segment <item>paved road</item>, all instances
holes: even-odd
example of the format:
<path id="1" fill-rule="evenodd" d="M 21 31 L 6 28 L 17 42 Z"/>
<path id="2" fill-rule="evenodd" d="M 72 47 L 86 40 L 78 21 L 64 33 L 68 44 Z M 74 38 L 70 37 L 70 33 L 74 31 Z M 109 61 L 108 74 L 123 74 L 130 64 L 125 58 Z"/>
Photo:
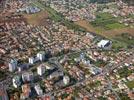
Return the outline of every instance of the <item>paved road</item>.
<path id="1" fill-rule="evenodd" d="M 108 82 L 109 86 L 109 87 L 113 92 L 117 98 L 117 100 L 121 100 L 117 93 L 116 93 L 112 87 L 112 83 L 107 77 L 107 73 L 111 73 L 114 69 L 120 67 L 118 66 L 124 65 L 125 62 L 127 61 L 127 62 L 132 60 L 133 58 L 134 60 L 134 54 L 132 54 L 132 55 L 128 57 L 123 61 L 118 64 L 115 64 L 111 66 L 113 67 L 109 66 L 109 64 L 106 65 L 102 70 L 103 74 L 102 72 L 101 75 L 105 76 Z M 99 77 L 100 75 L 100 74 L 93 77 L 86 78 L 86 79 L 80 82 L 78 82 L 75 84 L 69 87 L 72 88 L 73 88 L 77 86 L 81 86 L 81 84 L 84 84 L 88 81 L 97 79 L 98 75 Z M 52 58 L 54 59 L 50 59 L 49 61 L 56 64 L 63 72 L 64 70 L 64 69 L 60 63 L 59 63 L 57 58 Z M 59 91 L 65 90 L 63 89 L 61 90 L 56 90 L 52 92 L 49 92 L 53 94 L 54 93 L 61 92 Z M 69 55 L 71 54 L 70 52 Z"/>
<path id="2" fill-rule="evenodd" d="M 134 52 L 132 55 L 128 57 L 123 61 L 121 63 L 112 65 L 112 66 L 111 68 L 109 64 L 107 65 L 102 69 L 103 73 L 101 73 L 101 75 L 104 75 L 107 79 L 109 83 L 109 85 L 111 88 L 111 89 L 116 96 L 117 96 L 118 100 L 120 100 L 117 94 L 112 88 L 112 83 L 111 82 L 107 77 L 107 73 L 111 73 L 113 70 L 114 69 L 122 65 L 127 61 L 127 62 L 133 59 L 134 59 Z M 7 77 L 6 80 L 5 80 L 1 82 L 0 83 L 0 84 L 4 84 L 5 87 L 8 88 L 10 84 L 11 86 L 12 82 L 11 84 L 12 80 L 12 79 L 14 75 L 20 75 L 24 72 L 18 73 L 20 72 L 17 72 Z M 54 57 L 49 59 L 49 62 L 56 64 L 58 68 L 60 68 L 61 71 L 64 71 L 65 70 L 62 66 L 58 61 L 61 56 L 57 57 Z M 81 86 L 81 84 L 83 84 L 87 82 L 88 81 L 96 79 L 98 76 L 100 76 L 100 74 L 96 76 L 87 78 L 84 80 L 80 82 L 78 82 L 75 84 L 69 87 L 71 87 L 72 88 L 76 86 Z M 62 91 L 60 90 L 55 90 L 52 92 L 50 93 L 57 93 L 58 91 Z M 73 53 L 77 53 L 77 51 L 75 52 L 66 54 L 68 55 L 72 55 Z M 91 49 L 92 48 L 88 49 L 91 50 Z M 84 51 L 86 51 L 85 49 Z M 78 52 L 80 52 L 79 50 Z"/>

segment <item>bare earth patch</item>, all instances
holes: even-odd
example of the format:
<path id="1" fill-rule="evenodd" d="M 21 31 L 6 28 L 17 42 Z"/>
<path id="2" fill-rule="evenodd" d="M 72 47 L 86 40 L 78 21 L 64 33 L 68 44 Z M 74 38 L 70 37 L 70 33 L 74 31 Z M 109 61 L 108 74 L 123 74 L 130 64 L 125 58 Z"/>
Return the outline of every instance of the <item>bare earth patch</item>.
<path id="1" fill-rule="evenodd" d="M 90 25 L 88 21 L 84 20 L 79 20 L 81 21 L 73 22 L 76 24 L 82 27 L 87 29 L 87 30 L 91 32 L 95 31 L 94 27 L 91 25 Z"/>
<path id="2" fill-rule="evenodd" d="M 42 11 L 34 14 L 24 14 L 24 16 L 27 20 L 28 23 L 34 25 L 41 25 L 44 20 L 48 18 L 48 13 L 46 11 Z"/>
<path id="3" fill-rule="evenodd" d="M 132 28 L 128 27 L 119 29 L 105 30 L 99 27 L 94 27 L 89 23 L 87 23 L 89 22 L 85 20 L 81 20 L 74 23 L 86 29 L 88 30 L 86 31 L 93 32 L 94 32 L 105 37 L 111 38 L 116 36 L 122 33 L 128 33 L 134 36 L 134 28 Z"/>
<path id="4" fill-rule="evenodd" d="M 113 37 L 122 33 L 128 33 L 134 36 L 134 28 L 126 27 L 128 28 L 117 29 L 106 31 L 103 33 L 109 36 Z"/>

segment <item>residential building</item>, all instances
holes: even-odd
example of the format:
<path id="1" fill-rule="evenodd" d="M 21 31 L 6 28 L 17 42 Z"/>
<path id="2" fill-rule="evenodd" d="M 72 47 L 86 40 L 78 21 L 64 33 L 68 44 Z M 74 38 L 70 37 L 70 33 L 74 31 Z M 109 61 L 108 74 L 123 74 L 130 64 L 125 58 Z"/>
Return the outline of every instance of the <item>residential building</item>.
<path id="1" fill-rule="evenodd" d="M 9 71 L 12 72 L 16 70 L 17 68 L 17 61 L 18 60 L 12 59 L 11 60 L 9 63 Z"/>
<path id="2" fill-rule="evenodd" d="M 31 93 L 31 88 L 29 84 L 26 84 L 22 85 L 22 92 L 23 92 L 21 96 L 22 100 L 24 98 L 29 98 L 29 97 Z"/>
<path id="3" fill-rule="evenodd" d="M 44 61 L 45 59 L 45 52 L 43 51 L 38 53 L 37 52 L 37 57 L 40 61 Z"/>
<path id="4" fill-rule="evenodd" d="M 41 65 L 37 67 L 37 74 L 41 76 L 45 73 L 45 66 Z"/>
<path id="5" fill-rule="evenodd" d="M 16 76 L 12 79 L 13 83 L 13 85 L 16 89 L 17 88 L 21 85 L 21 77 L 20 76 Z"/>
<path id="6" fill-rule="evenodd" d="M 6 89 L 4 88 L 3 84 L 0 84 L 0 100 L 9 100 Z"/>
<path id="7" fill-rule="evenodd" d="M 69 76 L 64 76 L 63 79 L 63 81 L 65 85 L 69 84 L 70 80 Z"/>
<path id="8" fill-rule="evenodd" d="M 35 60 L 34 57 L 30 57 L 29 60 L 29 64 L 34 64 Z"/>
<path id="9" fill-rule="evenodd" d="M 43 95 L 43 91 L 39 85 L 35 85 L 34 88 L 36 92 L 39 96 Z"/>
<path id="10" fill-rule="evenodd" d="M 53 72 L 49 77 L 51 79 L 56 78 L 62 76 L 63 76 L 63 72 L 59 71 L 55 71 L 57 72 Z"/>
<path id="11" fill-rule="evenodd" d="M 23 82 L 29 82 L 33 80 L 33 73 L 31 72 L 26 72 L 22 74 L 22 78 Z"/>

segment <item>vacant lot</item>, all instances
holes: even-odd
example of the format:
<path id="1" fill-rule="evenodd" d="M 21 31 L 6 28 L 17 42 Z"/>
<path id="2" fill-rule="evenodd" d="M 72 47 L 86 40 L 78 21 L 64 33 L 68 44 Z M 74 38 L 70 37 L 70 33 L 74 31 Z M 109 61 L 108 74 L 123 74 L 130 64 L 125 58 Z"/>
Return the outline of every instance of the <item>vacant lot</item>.
<path id="1" fill-rule="evenodd" d="M 42 22 L 43 21 L 48 18 L 48 13 L 46 11 L 42 11 L 34 14 L 24 14 L 24 16 L 27 20 L 28 23 L 34 25 L 40 25 Z"/>
<path id="2" fill-rule="evenodd" d="M 128 28 L 117 29 L 109 30 L 104 32 L 103 34 L 105 34 L 111 37 L 113 37 L 117 35 L 120 35 L 122 33 L 128 33 L 134 36 L 134 28 L 126 27 Z"/>
<path id="3" fill-rule="evenodd" d="M 76 24 L 86 29 L 91 32 L 95 32 L 95 29 L 88 21 L 84 20 L 79 20 L 81 21 L 73 22 Z"/>

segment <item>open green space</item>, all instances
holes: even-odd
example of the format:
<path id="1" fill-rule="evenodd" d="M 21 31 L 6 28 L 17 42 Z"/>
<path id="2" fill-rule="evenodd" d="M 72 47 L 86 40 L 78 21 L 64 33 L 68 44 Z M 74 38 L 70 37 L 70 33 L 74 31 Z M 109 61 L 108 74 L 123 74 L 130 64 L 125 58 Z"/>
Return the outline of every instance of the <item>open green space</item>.
<path id="1" fill-rule="evenodd" d="M 120 100 L 131 100 L 128 96 L 127 94 L 122 93 L 118 93 L 118 94 L 120 98 Z"/>
<path id="2" fill-rule="evenodd" d="M 131 89 L 134 88 L 134 80 L 133 81 L 129 81 L 125 84 Z"/>
<path id="3" fill-rule="evenodd" d="M 89 86 L 91 88 L 97 87 L 101 85 L 101 82 L 97 80 L 97 81 L 90 83 Z"/>
<path id="4" fill-rule="evenodd" d="M 126 27 L 124 24 L 120 24 L 118 21 L 118 18 L 113 17 L 111 14 L 107 13 L 97 13 L 95 21 L 92 21 L 91 24 L 95 27 L 100 27 L 106 30 L 118 29 Z"/>
<path id="5" fill-rule="evenodd" d="M 123 67 L 125 68 L 121 68 L 118 72 L 121 78 L 127 77 L 133 73 L 133 71 L 128 69 L 127 67 Z"/>
<path id="6" fill-rule="evenodd" d="M 116 50 L 118 50 L 122 48 L 127 48 L 127 44 L 125 43 L 123 43 L 120 41 L 112 39 L 113 44 L 112 42 L 112 48 Z"/>
<path id="7" fill-rule="evenodd" d="M 113 48 L 120 48 L 125 47 L 126 48 L 130 48 L 134 46 L 134 36 L 131 35 L 127 33 L 123 33 L 119 35 L 118 35 L 115 37 L 113 39 L 114 43 L 113 41 Z"/>
<path id="8" fill-rule="evenodd" d="M 107 63 L 102 60 L 97 60 L 99 61 L 95 61 L 94 64 L 98 67 L 104 67 Z"/>
<path id="9" fill-rule="evenodd" d="M 131 46 L 134 45 L 134 36 L 131 35 L 127 33 L 123 33 L 120 35 L 118 35 L 114 38 L 117 40 L 125 43 L 129 45 L 127 46 Z"/>
<path id="10" fill-rule="evenodd" d="M 121 24 L 117 22 L 109 24 L 108 24 L 105 26 L 109 29 L 115 29 L 124 28 L 125 27 L 124 24 Z"/>

